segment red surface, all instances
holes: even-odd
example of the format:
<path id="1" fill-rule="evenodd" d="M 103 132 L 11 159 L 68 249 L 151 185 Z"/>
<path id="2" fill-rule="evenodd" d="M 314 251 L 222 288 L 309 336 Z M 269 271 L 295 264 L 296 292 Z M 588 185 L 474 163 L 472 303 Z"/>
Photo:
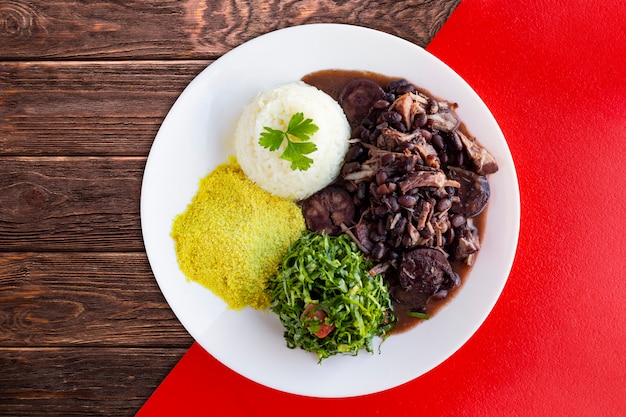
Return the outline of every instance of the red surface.
<path id="1" fill-rule="evenodd" d="M 267 416 L 271 415 L 382 416 L 621 416 L 626 415 L 626 167 L 626 4 L 621 0 L 584 1 L 566 0 L 519 1 L 464 0 L 427 49 L 448 64 L 470 83 L 491 109 L 510 145 L 519 178 L 522 208 L 521 229 L 517 254 L 507 285 L 492 314 L 469 342 L 439 367 L 409 383 L 383 393 L 348 399 L 314 399 L 285 394 L 256 384 L 230 371 L 195 344 L 140 411 L 139 416 L 198 415 Z"/>

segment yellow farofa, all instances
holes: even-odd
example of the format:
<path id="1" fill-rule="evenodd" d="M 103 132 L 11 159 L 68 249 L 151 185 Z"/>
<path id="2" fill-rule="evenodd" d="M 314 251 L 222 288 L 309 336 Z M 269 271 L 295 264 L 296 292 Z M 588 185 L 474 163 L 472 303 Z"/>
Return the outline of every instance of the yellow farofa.
<path id="1" fill-rule="evenodd" d="M 225 301 L 231 309 L 240 309 L 250 306 L 256 309 L 266 309 L 270 303 L 266 288 L 268 278 L 277 273 L 278 267 L 289 247 L 305 231 L 305 223 L 300 209 L 294 202 L 274 196 L 263 190 L 248 179 L 234 159 L 230 159 L 227 163 L 220 165 L 200 181 L 198 191 L 184 213 L 174 219 L 172 231 L 179 266 L 188 279 L 203 285 Z"/>

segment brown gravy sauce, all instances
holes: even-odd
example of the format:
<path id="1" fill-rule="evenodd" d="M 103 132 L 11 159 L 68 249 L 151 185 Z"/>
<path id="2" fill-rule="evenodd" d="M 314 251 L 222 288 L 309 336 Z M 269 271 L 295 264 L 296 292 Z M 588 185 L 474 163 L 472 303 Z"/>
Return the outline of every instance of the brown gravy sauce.
<path id="1" fill-rule="evenodd" d="M 310 73 L 302 77 L 302 81 L 323 91 L 338 101 L 341 92 L 346 85 L 351 81 L 355 79 L 368 79 L 377 83 L 384 88 L 391 81 L 397 80 L 403 77 L 393 77 L 373 72 L 357 70 L 349 70 L 329 69 Z M 472 267 L 460 262 L 450 262 L 453 269 L 461 277 L 461 285 L 449 294 L 444 300 L 437 302 L 431 302 L 428 306 L 429 316 L 433 317 L 437 311 L 450 302 L 456 294 L 463 286 L 471 271 Z M 408 316 L 408 309 L 402 305 L 393 302 L 394 313 L 398 319 L 396 326 L 392 329 L 391 334 L 397 334 L 408 330 L 424 320 Z M 488 206 L 477 216 L 473 218 L 473 222 L 477 229 L 480 237 L 482 238 L 486 221 Z M 419 86 L 416 86 L 419 90 L 432 97 L 441 100 L 441 98 L 435 96 Z M 467 134 L 469 133 L 463 123 L 461 123 L 460 129 Z"/>

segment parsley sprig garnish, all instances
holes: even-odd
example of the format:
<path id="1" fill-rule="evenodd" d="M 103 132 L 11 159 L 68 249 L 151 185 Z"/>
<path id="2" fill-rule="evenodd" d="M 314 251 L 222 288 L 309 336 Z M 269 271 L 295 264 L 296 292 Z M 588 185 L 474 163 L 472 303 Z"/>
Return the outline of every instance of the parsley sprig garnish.
<path id="1" fill-rule="evenodd" d="M 280 158 L 291 162 L 291 170 L 307 170 L 314 161 L 306 155 L 318 150 L 316 145 L 309 141 L 311 136 L 319 130 L 318 126 L 314 124 L 311 118 L 305 119 L 304 115 L 301 111 L 291 116 L 288 126 L 286 131 L 271 128 L 266 126 L 259 139 L 259 144 L 271 151 L 275 151 L 279 149 L 285 139 L 287 139 L 287 145 Z"/>

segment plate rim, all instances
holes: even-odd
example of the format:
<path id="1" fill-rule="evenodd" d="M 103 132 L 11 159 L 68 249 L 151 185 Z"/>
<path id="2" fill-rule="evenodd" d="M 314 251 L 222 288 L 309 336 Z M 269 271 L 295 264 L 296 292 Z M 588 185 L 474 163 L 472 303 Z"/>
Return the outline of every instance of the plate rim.
<path id="1" fill-rule="evenodd" d="M 215 357 L 226 366 L 244 377 L 272 388 L 287 392 L 306 396 L 339 398 L 371 394 L 398 386 L 418 377 L 441 364 L 465 344 L 484 322 L 491 313 L 505 286 L 513 264 L 518 244 L 520 228 L 520 199 L 519 186 L 515 166 L 507 143 L 495 119 L 486 105 L 478 95 L 463 78 L 435 56 L 420 46 L 394 35 L 364 26 L 333 23 L 312 23 L 284 28 L 264 34 L 245 42 L 226 53 L 203 69 L 185 88 L 176 100 L 165 117 L 156 135 L 146 162 L 141 190 L 140 213 L 141 220 L 142 236 L 149 262 L 155 278 L 165 298 L 176 316 L 194 339 L 211 354 L 210 350 L 205 347 L 196 331 L 190 331 L 188 325 L 181 320 L 177 306 L 172 305 L 162 283 L 163 279 L 157 272 L 155 267 L 152 243 L 145 237 L 151 235 L 147 228 L 150 222 L 147 221 L 148 199 L 146 191 L 150 181 L 150 172 L 154 169 L 152 155 L 163 140 L 163 132 L 169 116 L 183 103 L 205 76 L 212 72 L 221 71 L 223 66 L 227 67 L 231 59 L 260 43 L 269 42 L 274 38 L 280 38 L 291 33 L 304 32 L 316 33 L 332 30 L 341 32 L 366 33 L 372 36 L 380 37 L 381 42 L 392 41 L 412 49 L 417 48 L 425 53 L 431 59 L 448 68 L 457 77 L 465 83 L 469 89 L 483 104 L 489 116 L 497 127 L 502 137 L 510 160 L 505 161 L 512 169 L 513 177 L 509 179 L 514 189 L 512 197 L 512 210 L 509 214 L 514 221 L 512 225 L 513 252 L 506 261 L 505 276 L 496 292 L 495 299 L 489 301 L 490 306 L 484 316 L 466 339 L 452 349 L 446 357 L 424 372 L 420 373 L 409 379 L 399 380 L 393 384 L 385 386 L 379 386 L 372 390 L 346 391 L 341 393 L 323 392 L 311 392 L 284 387 L 251 377 L 243 370 L 231 363 L 226 363 L 219 356 Z M 353 358 L 344 358 L 345 361 Z"/>

